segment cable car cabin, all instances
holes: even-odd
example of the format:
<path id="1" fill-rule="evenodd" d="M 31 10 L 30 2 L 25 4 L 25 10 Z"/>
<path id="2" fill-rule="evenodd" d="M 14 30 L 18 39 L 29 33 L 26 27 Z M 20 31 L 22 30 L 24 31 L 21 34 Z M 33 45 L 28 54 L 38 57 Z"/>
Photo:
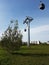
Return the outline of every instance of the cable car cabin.
<path id="1" fill-rule="evenodd" d="M 40 9 L 43 10 L 45 9 L 45 4 L 43 3 L 40 4 Z"/>
<path id="2" fill-rule="evenodd" d="M 24 29 L 25 32 L 28 30 Z"/>

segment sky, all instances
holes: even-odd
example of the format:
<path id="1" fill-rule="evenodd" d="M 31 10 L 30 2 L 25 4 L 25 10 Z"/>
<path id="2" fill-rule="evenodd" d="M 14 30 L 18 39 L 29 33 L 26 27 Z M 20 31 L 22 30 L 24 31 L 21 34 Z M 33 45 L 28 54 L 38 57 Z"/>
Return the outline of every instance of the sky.
<path id="1" fill-rule="evenodd" d="M 34 19 L 30 24 L 30 41 L 49 41 L 49 0 L 41 0 L 45 5 L 45 9 L 44 10 L 40 10 L 39 8 L 40 4 L 40 0 L 0 0 L 0 38 L 2 34 L 7 28 L 10 23 L 11 20 L 18 20 L 19 25 L 19 29 L 21 30 L 23 37 L 23 41 L 27 41 L 28 39 L 28 31 L 24 32 L 25 27 L 27 30 L 27 25 L 25 24 L 23 24 L 24 19 L 25 21 L 26 16 L 29 16 L 33 18 Z"/>

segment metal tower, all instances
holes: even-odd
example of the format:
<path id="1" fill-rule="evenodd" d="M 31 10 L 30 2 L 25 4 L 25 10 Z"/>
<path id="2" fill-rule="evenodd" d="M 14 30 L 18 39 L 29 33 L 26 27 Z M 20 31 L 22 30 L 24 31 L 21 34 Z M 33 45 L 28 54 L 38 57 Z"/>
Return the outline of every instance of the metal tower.
<path id="1" fill-rule="evenodd" d="M 26 16 L 26 18 L 23 23 L 24 25 L 26 23 L 28 27 L 28 42 L 27 46 L 31 45 L 30 44 L 30 22 L 34 19 L 32 17 Z"/>

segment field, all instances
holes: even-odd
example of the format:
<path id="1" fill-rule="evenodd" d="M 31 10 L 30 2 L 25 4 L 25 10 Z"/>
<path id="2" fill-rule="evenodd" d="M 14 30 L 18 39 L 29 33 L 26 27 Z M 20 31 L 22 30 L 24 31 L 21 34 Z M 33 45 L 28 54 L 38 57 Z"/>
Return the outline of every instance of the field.
<path id="1" fill-rule="evenodd" d="M 23 46 L 19 49 L 21 50 L 15 51 L 12 53 L 10 53 L 1 47 L 0 48 L 0 65 L 49 65 L 49 45 L 33 45 L 29 47 L 25 46 Z"/>

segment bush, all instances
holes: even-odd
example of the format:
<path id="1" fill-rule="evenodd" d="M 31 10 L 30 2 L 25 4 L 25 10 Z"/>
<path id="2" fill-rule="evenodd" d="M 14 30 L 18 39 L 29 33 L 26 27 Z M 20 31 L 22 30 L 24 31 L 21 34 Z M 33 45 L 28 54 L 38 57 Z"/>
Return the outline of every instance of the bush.
<path id="1" fill-rule="evenodd" d="M 11 28 L 10 24 L 4 33 L 2 37 L 1 44 L 2 46 L 6 48 L 6 49 L 10 51 L 10 50 L 13 51 L 18 50 L 22 44 L 22 35 L 20 31 L 18 29 L 18 21 L 16 21 L 13 28 L 13 25 Z"/>
<path id="2" fill-rule="evenodd" d="M 23 46 L 27 46 L 27 42 L 23 42 L 22 45 Z"/>

